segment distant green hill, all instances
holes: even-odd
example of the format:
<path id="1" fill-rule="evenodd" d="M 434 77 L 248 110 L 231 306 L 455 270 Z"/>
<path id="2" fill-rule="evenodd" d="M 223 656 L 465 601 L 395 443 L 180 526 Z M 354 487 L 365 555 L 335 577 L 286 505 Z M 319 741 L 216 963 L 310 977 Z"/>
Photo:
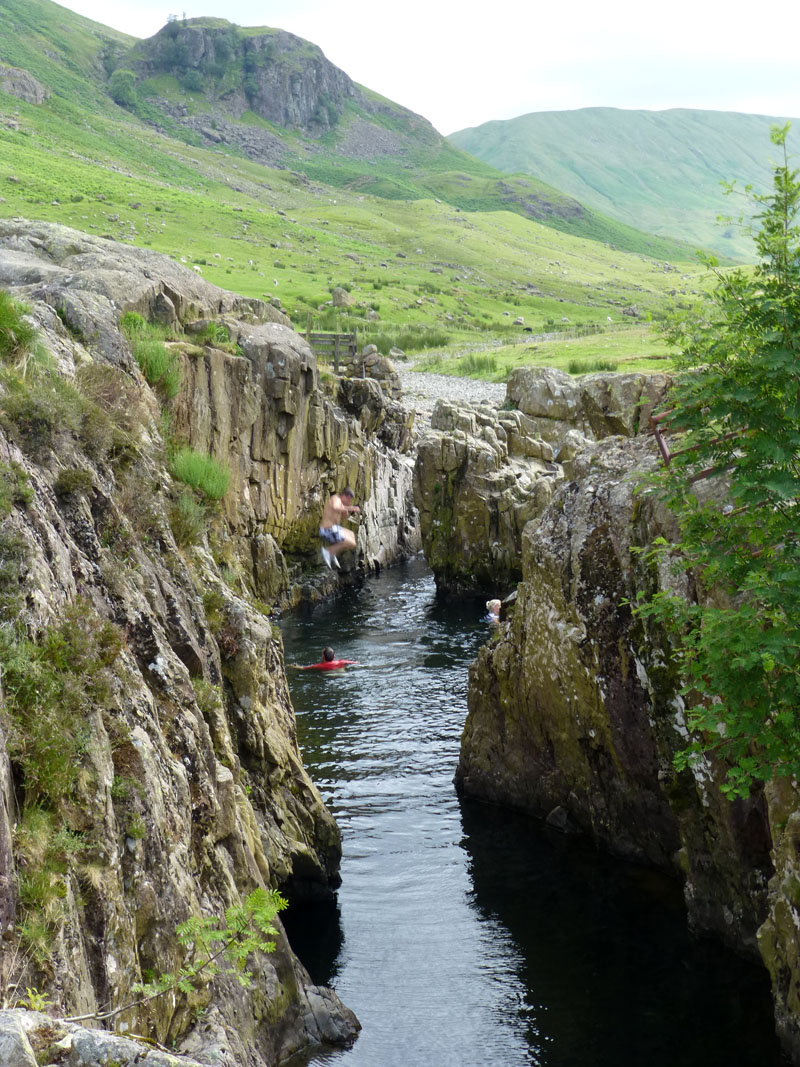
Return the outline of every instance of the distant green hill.
<path id="1" fill-rule="evenodd" d="M 45 0 L 0 0 L 0 214 L 52 220 L 158 250 L 196 266 L 208 280 L 244 294 L 279 298 L 297 325 L 358 327 L 373 337 L 391 327 L 404 345 L 420 347 L 467 340 L 474 334 L 513 338 L 515 317 L 534 330 L 569 325 L 629 324 L 636 318 L 659 317 L 669 303 L 690 303 L 703 285 L 689 247 L 647 235 L 601 215 L 534 178 L 508 176 L 451 145 L 425 119 L 352 82 L 312 44 L 277 29 L 236 27 L 222 19 L 173 20 L 146 42 L 124 36 Z M 354 304 L 341 312 L 328 307 L 333 286 L 348 288 Z"/>
<path id="2" fill-rule="evenodd" d="M 270 26 L 242 28 L 216 17 L 184 20 L 173 19 L 153 37 L 137 43 L 118 63 L 135 71 L 139 104 L 131 109 L 147 120 L 165 123 L 182 136 L 197 135 L 207 143 L 229 142 L 241 148 L 249 157 L 270 164 L 280 162 L 328 185 L 394 200 L 438 198 L 465 211 L 509 210 L 565 232 L 656 256 L 670 257 L 691 252 L 674 241 L 659 240 L 600 214 L 554 188 L 529 177 L 508 181 L 496 169 L 452 145 L 424 118 L 356 83 L 327 60 L 317 45 Z"/>
<path id="3" fill-rule="evenodd" d="M 572 111 L 533 113 L 509 120 L 491 122 L 452 134 L 450 139 L 463 149 L 506 172 L 530 174 L 566 192 L 592 208 L 641 230 L 686 241 L 731 257 L 752 258 L 752 243 L 732 225 L 718 225 L 717 216 L 738 216 L 741 206 L 737 198 L 725 197 L 720 183 L 734 181 L 742 187 L 751 183 L 756 190 L 767 190 L 770 177 L 769 127 L 787 120 L 765 116 L 696 110 L 631 111 L 608 108 L 590 108 Z M 790 133 L 789 150 L 800 153 L 800 123 Z"/>

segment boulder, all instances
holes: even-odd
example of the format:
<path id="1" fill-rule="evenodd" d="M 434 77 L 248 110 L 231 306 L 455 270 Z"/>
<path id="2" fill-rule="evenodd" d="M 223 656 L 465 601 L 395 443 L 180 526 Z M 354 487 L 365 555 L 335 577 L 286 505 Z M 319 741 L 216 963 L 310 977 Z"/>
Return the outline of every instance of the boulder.
<path id="1" fill-rule="evenodd" d="M 49 92 L 38 80 L 25 70 L 0 63 L 0 90 L 16 98 L 32 104 L 41 104 L 48 98 Z"/>
<path id="2" fill-rule="evenodd" d="M 371 379 L 377 382 L 387 397 L 398 401 L 403 393 L 399 375 L 391 360 L 381 355 L 376 345 L 370 343 L 364 346 L 360 354 L 356 354 L 350 361 L 343 366 L 343 374 L 349 377 Z"/>
<path id="3" fill-rule="evenodd" d="M 350 307 L 355 305 L 356 301 L 349 291 L 341 287 L 335 287 L 332 291 L 332 302 L 334 307 Z"/>
<path id="4" fill-rule="evenodd" d="M 7 1067 L 38 1067 L 38 1062 L 24 1023 L 25 1017 L 30 1013 L 19 1011 L 0 1011 L 0 1062 Z"/>
<path id="5" fill-rule="evenodd" d="M 615 435 L 632 436 L 649 431 L 648 419 L 653 410 L 664 403 L 670 379 L 666 374 L 621 373 L 600 372 L 575 378 L 554 368 L 519 368 L 512 373 L 507 384 L 507 398 L 510 403 L 534 420 L 532 426 L 543 439 L 560 446 L 568 432 L 574 430 L 593 441 Z"/>

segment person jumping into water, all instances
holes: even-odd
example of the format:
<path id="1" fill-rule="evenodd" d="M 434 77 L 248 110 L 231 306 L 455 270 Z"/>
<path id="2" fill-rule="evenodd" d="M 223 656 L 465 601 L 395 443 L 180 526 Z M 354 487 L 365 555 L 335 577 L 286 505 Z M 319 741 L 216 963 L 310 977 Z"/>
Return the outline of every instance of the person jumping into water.
<path id="1" fill-rule="evenodd" d="M 344 659 L 336 659 L 333 649 L 328 646 L 323 650 L 322 659 L 319 663 L 303 666 L 294 664 L 288 665 L 301 670 L 333 670 L 350 665 L 357 665 L 357 661 L 352 661 Z"/>
<path id="2" fill-rule="evenodd" d="M 341 524 L 344 518 L 354 512 L 360 512 L 360 507 L 353 505 L 354 491 L 347 486 L 338 494 L 332 494 L 325 505 L 319 529 L 319 535 L 324 543 L 321 550 L 323 560 L 328 567 L 340 567 L 337 557 L 341 552 L 356 547 L 356 538 L 352 531 L 344 528 Z"/>

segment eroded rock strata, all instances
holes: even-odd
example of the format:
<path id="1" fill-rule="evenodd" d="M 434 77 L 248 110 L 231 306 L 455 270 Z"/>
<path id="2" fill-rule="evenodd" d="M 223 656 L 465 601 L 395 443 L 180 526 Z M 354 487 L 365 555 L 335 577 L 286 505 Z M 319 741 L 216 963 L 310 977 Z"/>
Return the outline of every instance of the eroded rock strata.
<path id="1" fill-rule="evenodd" d="M 506 593 L 522 578 L 522 538 L 526 524 L 543 513 L 560 481 L 574 477 L 573 460 L 589 443 L 616 435 L 635 436 L 647 427 L 650 411 L 663 399 L 668 379 L 663 375 L 626 374 L 616 375 L 591 374 L 578 379 L 552 368 L 523 368 L 514 372 L 508 382 L 506 404 L 500 409 L 487 406 L 456 405 L 442 400 L 435 409 L 429 432 L 419 441 L 414 472 L 414 499 L 420 513 L 420 529 L 425 555 L 435 575 L 438 590 L 443 594 L 488 593 Z"/>
<path id="2" fill-rule="evenodd" d="M 19 994 L 29 985 L 50 997 L 50 1012 L 82 1015 L 136 1001 L 133 985 L 150 974 L 177 972 L 186 955 L 175 928 L 191 916 L 219 917 L 258 886 L 279 888 L 290 897 L 330 895 L 339 882 L 340 832 L 301 764 L 281 647 L 268 616 L 270 609 L 334 587 L 327 571 L 320 585 L 316 530 L 326 493 L 352 482 L 365 506 L 358 532 L 360 569 L 389 563 L 415 548 L 408 416 L 373 383 L 348 383 L 323 391 L 313 354 L 276 308 L 223 291 L 160 255 L 49 225 L 0 221 L 0 284 L 27 305 L 41 348 L 4 369 L 0 394 L 0 558 L 6 700 L 0 730 L 2 977 Z M 293 954 L 278 923 L 276 951 L 254 959 L 252 989 L 224 977 L 188 996 L 165 995 L 121 1013 L 110 1026 L 165 1042 L 204 1062 L 264 1067 L 314 1042 L 351 1040 L 359 1024 L 332 991 L 317 989 Z M 169 324 L 176 339 L 165 345 L 181 369 L 181 386 L 172 400 L 147 385 L 118 324 L 126 311 Z M 220 505 L 200 500 L 170 474 L 175 448 L 187 445 L 227 465 L 231 487 Z M 74 755 L 59 780 L 45 775 L 52 752 L 33 743 L 44 715 Z M 43 681 L 30 717 L 20 656 Z M 201 328 L 213 319 L 228 342 L 211 342 Z M 352 389 L 369 389 L 363 405 Z"/>
<path id="3" fill-rule="evenodd" d="M 485 406 L 457 405 L 438 400 L 432 416 L 430 429 L 419 441 L 414 471 L 414 499 L 420 514 L 420 531 L 426 559 L 434 572 L 438 591 L 443 594 L 462 594 L 485 590 L 506 592 L 521 578 L 520 555 L 522 533 L 527 523 L 545 508 L 564 472 L 554 461 L 552 446 L 526 432 L 528 419 L 518 411 L 499 411 Z"/>
<path id="4" fill-rule="evenodd" d="M 567 476 L 539 517 L 525 526 L 521 539 L 521 578 L 514 606 L 471 668 L 468 712 L 457 775 L 458 787 L 471 795 L 524 810 L 565 831 L 582 831 L 612 853 L 660 867 L 683 880 L 689 919 L 694 929 L 719 935 L 738 950 L 762 958 L 772 977 L 777 1028 L 794 1060 L 800 1059 L 798 932 L 800 921 L 797 838 L 798 796 L 790 782 L 772 783 L 746 800 L 729 801 L 719 792 L 724 770 L 710 760 L 678 775 L 672 759 L 687 737 L 679 677 L 663 634 L 635 618 L 626 603 L 641 592 L 675 585 L 675 575 L 646 566 L 636 551 L 659 537 L 674 537 L 670 516 L 635 490 L 644 472 L 660 462 L 653 441 L 641 436 L 643 396 L 649 406 L 663 385 L 657 380 L 631 390 L 622 382 L 590 380 L 579 405 L 572 401 L 579 391 L 551 372 L 521 373 L 509 385 L 509 396 L 524 405 L 537 440 L 548 439 Z M 679 590 L 690 599 L 699 593 L 687 583 Z M 607 436 L 602 427 L 623 431 L 625 436 Z"/>

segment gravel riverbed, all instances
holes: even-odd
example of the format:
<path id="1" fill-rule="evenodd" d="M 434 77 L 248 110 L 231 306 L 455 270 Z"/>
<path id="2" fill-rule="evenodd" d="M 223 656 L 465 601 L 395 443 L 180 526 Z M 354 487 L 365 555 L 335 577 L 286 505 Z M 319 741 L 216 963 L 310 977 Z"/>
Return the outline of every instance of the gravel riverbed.
<path id="1" fill-rule="evenodd" d="M 506 387 L 504 383 L 493 383 L 462 377 L 455 377 L 417 371 L 411 366 L 398 361 L 395 365 L 401 380 L 404 404 L 416 412 L 416 425 L 421 429 L 426 428 L 430 421 L 430 415 L 438 399 L 445 399 L 457 403 L 484 404 L 498 407 L 506 398 Z"/>

